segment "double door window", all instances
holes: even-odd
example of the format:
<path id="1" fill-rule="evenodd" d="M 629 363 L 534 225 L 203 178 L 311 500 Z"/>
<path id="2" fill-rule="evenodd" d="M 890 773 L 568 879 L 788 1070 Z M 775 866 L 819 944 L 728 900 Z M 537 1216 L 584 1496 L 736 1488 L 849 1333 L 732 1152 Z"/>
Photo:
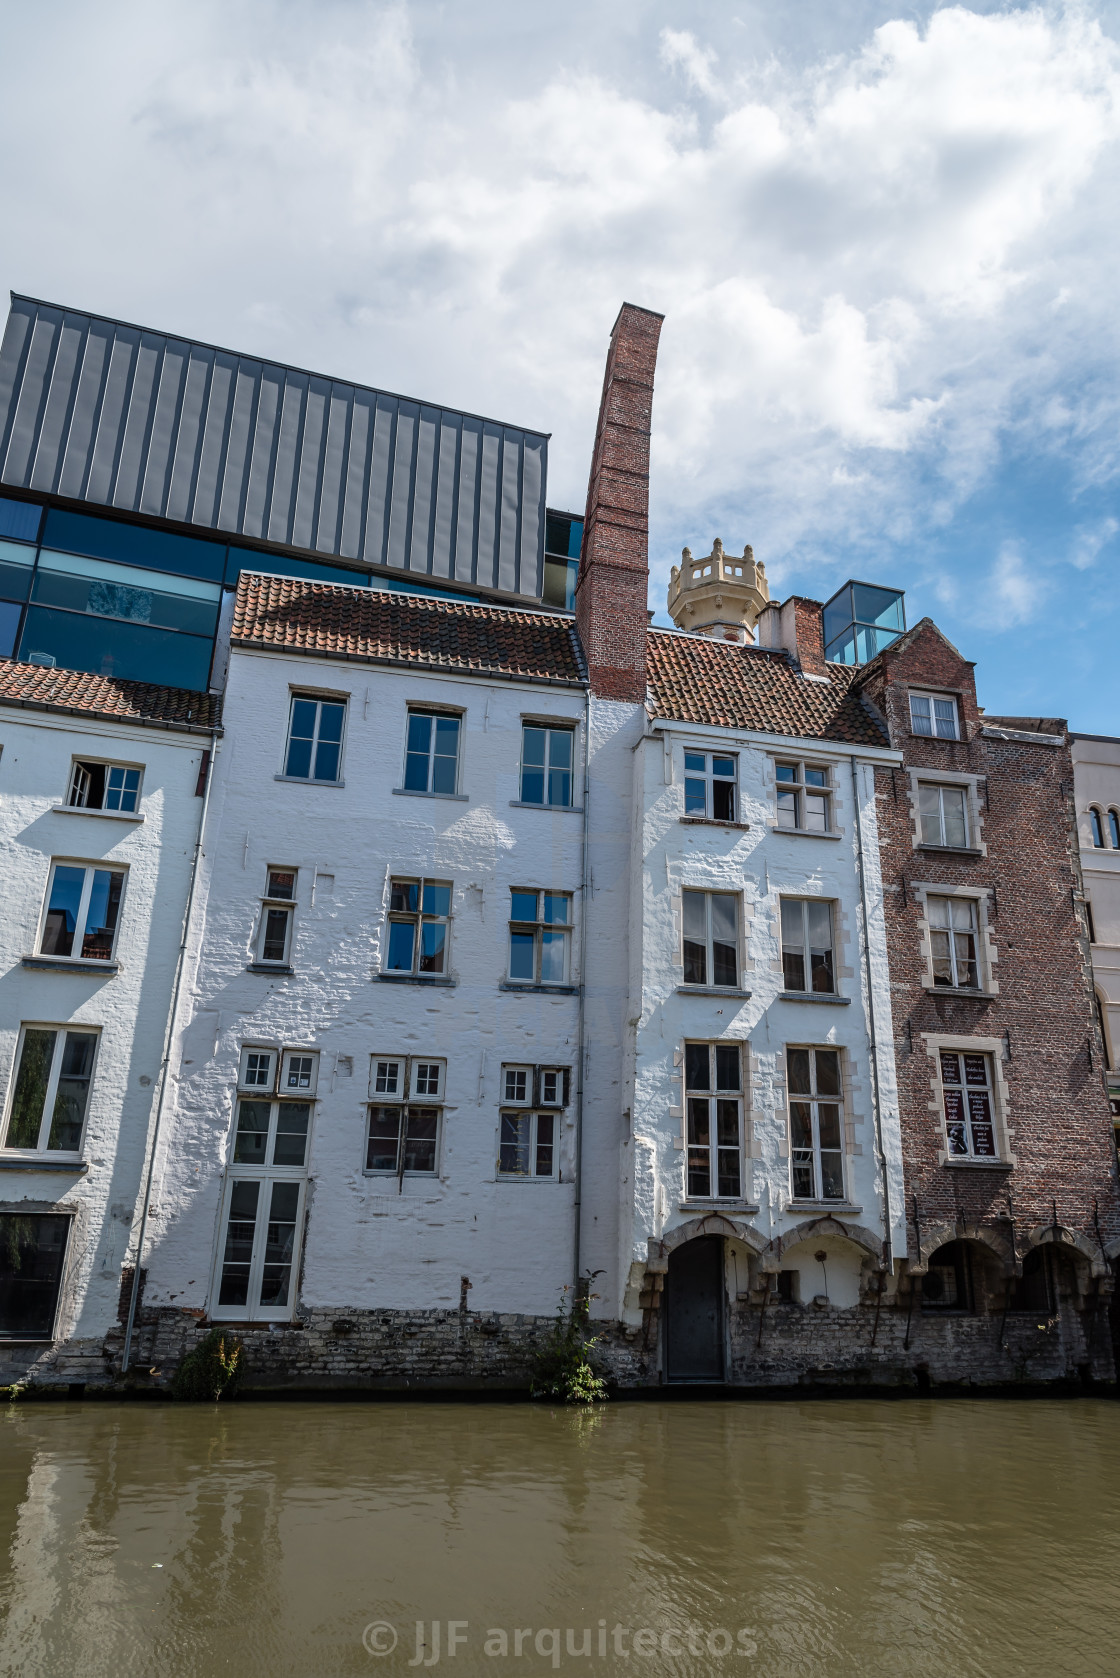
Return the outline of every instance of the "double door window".
<path id="1" fill-rule="evenodd" d="M 305 1176 L 312 1112 L 311 1102 L 242 1096 L 238 1101 L 231 1162 L 223 1205 L 222 1237 L 215 1315 L 236 1320 L 288 1319 L 293 1309 L 305 1191 Z"/>

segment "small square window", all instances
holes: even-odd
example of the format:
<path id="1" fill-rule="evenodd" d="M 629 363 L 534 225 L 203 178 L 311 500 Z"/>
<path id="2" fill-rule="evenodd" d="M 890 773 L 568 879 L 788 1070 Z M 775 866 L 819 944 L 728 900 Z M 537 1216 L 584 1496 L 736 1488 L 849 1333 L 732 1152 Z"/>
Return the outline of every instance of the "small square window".
<path id="1" fill-rule="evenodd" d="M 444 1085 L 445 1061 L 419 1057 L 411 1061 L 412 1079 L 411 1097 L 415 1099 L 442 1100 L 444 1093 Z"/>
<path id="2" fill-rule="evenodd" d="M 240 1088 L 261 1093 L 274 1091 L 278 1054 L 275 1049 L 247 1046 L 242 1049 L 238 1082 Z"/>
<path id="3" fill-rule="evenodd" d="M 970 844 L 969 815 L 967 790 L 964 786 L 920 783 L 918 787 L 919 818 L 922 844 L 947 848 L 968 848 Z"/>
<path id="4" fill-rule="evenodd" d="M 799 762 L 785 761 L 775 763 L 777 790 L 777 824 L 780 829 L 805 832 L 824 833 L 833 832 L 831 782 L 828 768 Z"/>
<path id="5" fill-rule="evenodd" d="M 532 1084 L 533 1068 L 528 1066 L 522 1067 L 508 1066 L 503 1069 L 503 1100 L 507 1103 L 528 1104 L 532 1098 Z"/>
<path id="6" fill-rule="evenodd" d="M 280 1084 L 280 1093 L 284 1095 L 313 1095 L 316 1091 L 319 1056 L 317 1052 L 305 1050 L 288 1050 L 283 1054 Z"/>
<path id="7" fill-rule="evenodd" d="M 134 814 L 138 811 L 142 768 L 89 760 L 74 760 L 67 799 L 69 807 Z"/>
<path id="8" fill-rule="evenodd" d="M 406 1094 L 405 1081 L 405 1061 L 400 1058 L 386 1058 L 374 1056 L 371 1063 L 370 1094 L 386 1100 L 403 1100 Z"/>
<path id="9" fill-rule="evenodd" d="M 685 751 L 685 815 L 730 822 L 737 820 L 737 756 Z"/>

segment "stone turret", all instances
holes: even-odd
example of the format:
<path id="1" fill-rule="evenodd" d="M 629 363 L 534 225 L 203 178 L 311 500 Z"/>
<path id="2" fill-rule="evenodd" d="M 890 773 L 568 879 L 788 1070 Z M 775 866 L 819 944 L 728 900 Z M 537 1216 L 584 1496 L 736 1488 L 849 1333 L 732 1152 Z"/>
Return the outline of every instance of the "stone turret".
<path id="1" fill-rule="evenodd" d="M 672 568 L 668 594 L 668 610 L 677 628 L 739 643 L 753 641 L 759 614 L 769 602 L 769 590 L 763 564 L 754 560 L 752 546 L 746 545 L 740 558 L 725 554 L 722 541 L 716 538 L 710 556 L 695 560 L 690 549 L 683 549 L 681 566 Z"/>

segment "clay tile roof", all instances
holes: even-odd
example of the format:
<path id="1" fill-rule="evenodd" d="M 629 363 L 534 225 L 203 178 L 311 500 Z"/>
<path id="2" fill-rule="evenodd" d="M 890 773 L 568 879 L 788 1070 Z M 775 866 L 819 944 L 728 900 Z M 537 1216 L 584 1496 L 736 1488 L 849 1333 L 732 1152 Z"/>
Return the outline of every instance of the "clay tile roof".
<path id="1" fill-rule="evenodd" d="M 416 596 L 361 587 L 349 587 L 243 572 L 239 581 L 231 638 L 234 646 L 280 649 L 295 653 L 530 680 L 582 685 L 585 679 L 573 619 L 543 611 L 517 610 L 482 602 Z"/>
<path id="2" fill-rule="evenodd" d="M 652 715 L 665 719 L 879 747 L 889 746 L 889 739 L 874 716 L 850 686 L 858 671 L 834 664 L 827 665 L 828 681 L 811 680 L 801 675 L 786 652 L 741 645 L 673 631 L 651 629 L 648 636 L 647 671 Z"/>
<path id="3" fill-rule="evenodd" d="M 219 725 L 221 718 L 221 698 L 217 695 L 8 660 L 0 660 L 0 706 L 13 706 L 79 715 L 103 720 L 183 729 L 204 734 Z"/>

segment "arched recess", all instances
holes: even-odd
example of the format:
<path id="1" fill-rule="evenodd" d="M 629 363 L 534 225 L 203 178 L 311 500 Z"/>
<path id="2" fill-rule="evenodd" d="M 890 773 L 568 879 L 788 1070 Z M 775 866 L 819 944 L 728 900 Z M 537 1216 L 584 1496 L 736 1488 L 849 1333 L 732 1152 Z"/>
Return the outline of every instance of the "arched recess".
<path id="1" fill-rule="evenodd" d="M 1022 1239 L 1021 1249 L 1024 1253 L 1033 1248 L 1051 1243 L 1059 1247 L 1071 1258 L 1076 1255 L 1088 1263 L 1091 1276 L 1097 1278 L 1109 1276 L 1111 1272 L 1105 1256 L 1114 1257 L 1113 1246 L 1120 1252 L 1120 1240 L 1102 1254 L 1100 1248 L 1083 1235 L 1063 1225 L 1050 1223 L 1033 1227 Z"/>
<path id="2" fill-rule="evenodd" d="M 828 1236 L 844 1238 L 882 1265 L 883 1244 L 881 1238 L 864 1226 L 843 1222 L 829 1215 L 799 1223 L 794 1229 L 774 1238 L 761 1249 L 765 1269 L 769 1260 L 776 1261 L 787 1255 L 796 1247 L 806 1242 Z"/>
<path id="3" fill-rule="evenodd" d="M 962 1222 L 944 1222 L 936 1225 L 921 1227 L 920 1260 L 916 1246 L 909 1260 L 908 1271 L 911 1276 L 925 1276 L 928 1272 L 930 1258 L 939 1248 L 961 1240 L 973 1241 L 988 1248 L 1001 1264 L 1005 1276 L 1015 1275 L 1016 1265 L 1009 1237 L 990 1227 L 978 1225 L 970 1226 Z"/>
<path id="4" fill-rule="evenodd" d="M 648 1238 L 648 1253 L 647 1270 L 665 1270 L 670 1253 L 687 1242 L 703 1236 L 717 1235 L 735 1239 L 748 1246 L 753 1253 L 760 1254 L 765 1246 L 763 1239 L 749 1224 L 721 1213 L 712 1212 L 699 1218 L 689 1220 L 666 1231 L 660 1239 Z"/>
<path id="5" fill-rule="evenodd" d="M 1095 807 L 1090 807 L 1088 811 L 1091 837 L 1092 843 L 1095 848 L 1106 848 L 1104 823 L 1101 811 Z"/>

